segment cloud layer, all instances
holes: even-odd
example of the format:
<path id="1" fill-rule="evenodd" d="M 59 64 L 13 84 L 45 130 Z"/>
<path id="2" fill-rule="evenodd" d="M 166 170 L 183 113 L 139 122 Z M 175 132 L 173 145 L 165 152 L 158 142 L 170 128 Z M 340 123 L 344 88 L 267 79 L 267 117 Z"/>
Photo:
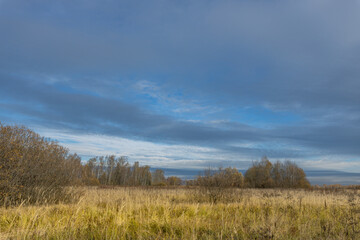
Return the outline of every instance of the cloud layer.
<path id="1" fill-rule="evenodd" d="M 0 2 L 0 113 L 2 121 L 28 125 L 43 133 L 47 129 L 59 129 L 75 136 L 87 134 L 118 138 L 145 144 L 167 145 L 184 150 L 167 155 L 168 150 L 160 147 L 161 154 L 154 154 L 145 160 L 163 166 L 155 158 L 164 158 L 169 164 L 189 154 L 187 164 L 197 166 L 196 161 L 207 161 L 215 165 L 239 161 L 239 167 L 265 155 L 277 159 L 293 158 L 303 167 L 320 167 L 313 163 L 328 160 L 330 169 L 360 171 L 360 166 L 345 163 L 358 163 L 360 153 L 360 79 L 360 32 L 357 24 L 360 20 L 360 1 L 316 1 L 176 1 L 85 1 L 81 0 L 54 2 L 40 0 L 34 1 L 6 0 Z M 199 155 L 195 148 L 208 149 L 210 154 Z M 140 148 L 133 158 L 142 159 Z M 82 138 L 83 145 L 87 147 L 86 138 Z M 68 147 L 76 149 L 76 145 L 69 143 Z M 91 155 L 90 151 L 84 151 L 84 155 Z M 344 163 L 335 166 L 332 162 Z"/>

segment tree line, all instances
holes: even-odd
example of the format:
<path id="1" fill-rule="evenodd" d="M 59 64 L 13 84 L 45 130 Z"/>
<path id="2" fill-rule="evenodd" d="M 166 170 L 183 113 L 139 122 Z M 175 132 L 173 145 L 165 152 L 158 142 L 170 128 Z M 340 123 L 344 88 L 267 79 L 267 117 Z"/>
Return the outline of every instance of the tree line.
<path id="1" fill-rule="evenodd" d="M 51 202 L 70 201 L 74 194 L 68 186 L 85 185 L 142 186 L 178 186 L 184 183 L 180 178 L 173 176 L 166 178 L 163 170 L 159 169 L 152 171 L 148 165 L 140 166 L 139 162 L 129 163 L 127 157 L 105 156 L 93 157 L 83 164 L 80 157 L 76 154 L 71 154 L 68 149 L 49 139 L 42 137 L 24 126 L 7 126 L 0 123 L 0 204 L 19 204 L 23 202 L 37 203 L 42 201 Z M 303 171 L 292 162 L 272 164 L 266 157 L 259 162 L 255 162 L 252 167 L 248 169 L 244 177 L 236 168 L 221 168 L 215 171 L 208 169 L 194 180 L 187 181 L 186 185 L 201 186 L 205 188 L 230 188 L 253 187 L 265 188 L 270 187 L 306 187 L 310 186 Z"/>
<path id="2" fill-rule="evenodd" d="M 140 166 L 139 162 L 135 162 L 132 166 L 128 161 L 128 158 L 123 156 L 117 157 L 113 155 L 107 156 L 100 156 L 89 159 L 87 163 L 83 166 L 82 173 L 82 182 L 86 185 L 106 185 L 129 186 L 150 186 L 181 185 L 183 181 L 179 178 L 174 176 L 166 178 L 165 179 L 164 170 L 158 169 L 151 171 L 149 165 Z"/>
<path id="3" fill-rule="evenodd" d="M 282 162 L 278 161 L 274 164 L 269 161 L 267 157 L 263 157 L 260 161 L 255 161 L 250 168 L 246 171 L 244 175 L 235 168 L 220 168 L 216 170 L 207 169 L 200 175 L 196 179 L 188 181 L 187 184 L 191 186 L 215 187 L 224 188 L 229 188 L 236 187 L 241 188 L 245 187 L 250 188 L 309 188 L 310 184 L 306 177 L 305 173 L 295 162 L 289 161 Z"/>

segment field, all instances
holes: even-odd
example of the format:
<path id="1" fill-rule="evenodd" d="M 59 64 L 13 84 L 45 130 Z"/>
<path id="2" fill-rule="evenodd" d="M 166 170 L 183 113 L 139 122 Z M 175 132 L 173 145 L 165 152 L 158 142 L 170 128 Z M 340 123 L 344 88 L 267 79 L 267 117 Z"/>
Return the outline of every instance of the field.
<path id="1" fill-rule="evenodd" d="M 360 215 L 359 192 L 354 190 L 346 190 L 327 192 L 320 190 L 307 191 L 303 190 L 282 190 L 272 189 L 266 190 L 250 189 L 234 189 L 230 199 L 213 204 L 197 195 L 195 189 L 177 188 L 104 188 L 83 188 L 84 193 L 79 202 L 71 204 L 63 204 L 40 206 L 22 206 L 11 208 L 0 207 L 0 239 L 7 239 L 360 239 Z"/>

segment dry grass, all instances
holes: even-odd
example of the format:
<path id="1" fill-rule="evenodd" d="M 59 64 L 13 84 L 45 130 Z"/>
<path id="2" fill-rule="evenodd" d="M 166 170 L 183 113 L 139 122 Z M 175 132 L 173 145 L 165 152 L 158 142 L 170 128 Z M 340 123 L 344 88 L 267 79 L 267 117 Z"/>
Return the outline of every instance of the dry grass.
<path id="1" fill-rule="evenodd" d="M 235 190 L 233 202 L 213 204 L 195 198 L 192 189 L 177 188 L 173 189 L 166 189 L 152 188 L 147 189 L 135 188 L 122 188 L 108 189 L 86 188 L 84 195 L 77 204 L 62 204 L 43 206 L 21 206 L 14 208 L 0 208 L 0 238 L 7 239 L 360 239 L 360 223 L 359 192 L 350 191 L 327 193 L 320 191 L 286 190 Z"/>

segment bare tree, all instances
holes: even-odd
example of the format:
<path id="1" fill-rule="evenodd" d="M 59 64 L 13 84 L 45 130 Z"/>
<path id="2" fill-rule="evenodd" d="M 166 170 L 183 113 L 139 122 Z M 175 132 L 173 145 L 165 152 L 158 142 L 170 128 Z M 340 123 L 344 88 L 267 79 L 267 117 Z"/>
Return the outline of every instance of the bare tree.
<path id="1" fill-rule="evenodd" d="M 247 187 L 264 188 L 269 188 L 273 187 L 273 180 L 271 175 L 272 169 L 272 164 L 268 159 L 267 157 L 263 157 L 260 162 L 254 162 L 251 168 L 248 169 L 245 174 L 245 180 Z"/>
<path id="2" fill-rule="evenodd" d="M 208 198 L 209 202 L 215 203 L 221 200 L 231 200 L 233 197 L 233 192 L 234 194 L 233 188 L 239 188 L 243 187 L 244 180 L 242 174 L 235 168 L 220 168 L 217 170 L 213 170 L 210 168 L 204 170 L 203 175 L 198 176 L 194 183 L 199 187 L 198 196 Z"/>
<path id="3" fill-rule="evenodd" d="M 42 202 L 40 201 L 55 202 L 64 200 L 70 196 L 65 187 L 80 182 L 82 171 L 80 162 L 80 158 L 76 155 L 70 155 L 68 150 L 54 142 L 39 136 L 38 134 L 24 127 L 16 126 L 5 126 L 0 123 L 0 202 L 6 204 L 17 204 L 23 201 L 32 202 Z"/>
<path id="4" fill-rule="evenodd" d="M 171 176 L 166 179 L 166 184 L 169 186 L 180 186 L 183 182 L 181 178 L 175 176 Z"/>
<path id="5" fill-rule="evenodd" d="M 294 163 L 290 161 L 286 161 L 282 163 L 278 161 L 274 165 L 264 156 L 261 161 L 253 163 L 252 167 L 249 168 L 245 174 L 245 182 L 248 187 L 261 188 L 269 188 L 273 187 L 284 188 L 306 188 L 310 187 L 310 183 L 306 178 L 305 172 Z"/>
<path id="6" fill-rule="evenodd" d="M 166 185 L 166 180 L 164 175 L 164 171 L 160 169 L 156 169 L 154 173 L 152 175 L 152 184 L 155 185 Z"/>

